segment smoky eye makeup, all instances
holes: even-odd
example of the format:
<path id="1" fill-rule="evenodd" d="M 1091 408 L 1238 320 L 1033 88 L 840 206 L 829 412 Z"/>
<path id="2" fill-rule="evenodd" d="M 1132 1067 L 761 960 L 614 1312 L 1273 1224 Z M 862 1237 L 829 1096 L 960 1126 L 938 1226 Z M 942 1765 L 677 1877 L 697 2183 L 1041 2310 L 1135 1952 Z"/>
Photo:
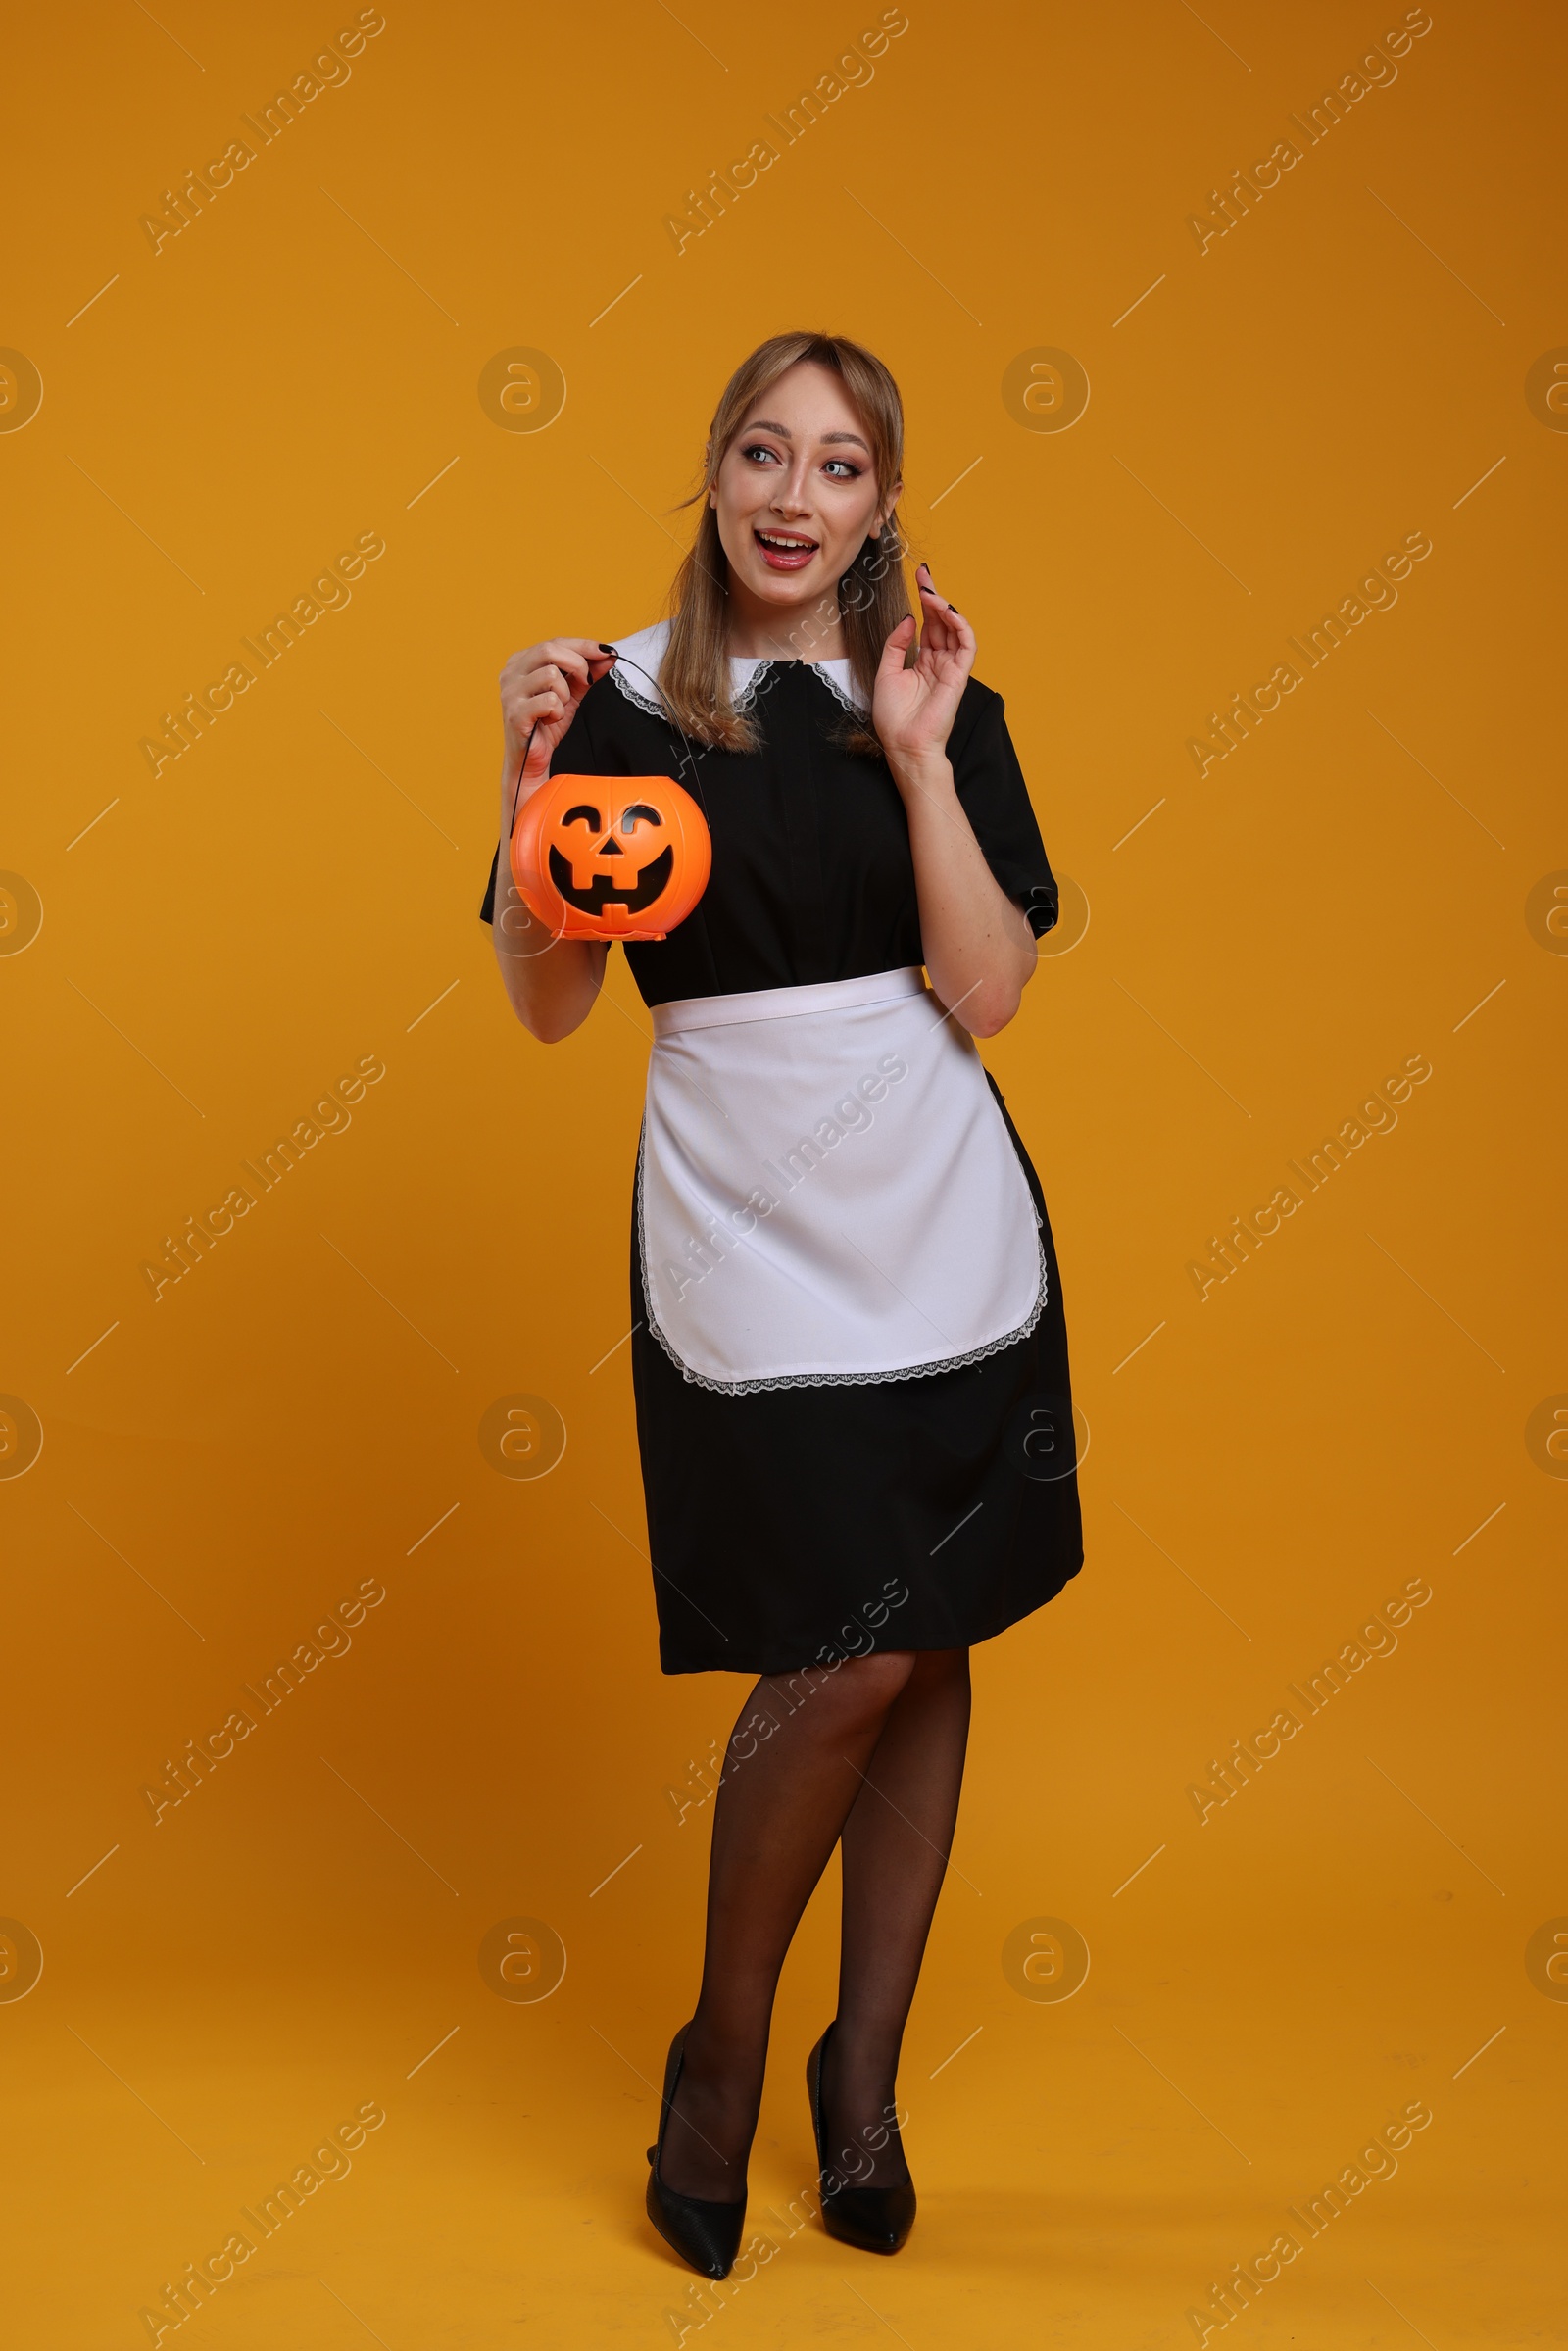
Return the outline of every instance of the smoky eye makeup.
<path id="1" fill-rule="evenodd" d="M 784 462 L 779 452 L 767 444 L 747 440 L 738 445 L 738 454 L 749 464 L 781 465 Z M 823 461 L 822 470 L 832 479 L 852 481 L 860 478 L 866 467 L 848 457 L 834 456 Z"/>

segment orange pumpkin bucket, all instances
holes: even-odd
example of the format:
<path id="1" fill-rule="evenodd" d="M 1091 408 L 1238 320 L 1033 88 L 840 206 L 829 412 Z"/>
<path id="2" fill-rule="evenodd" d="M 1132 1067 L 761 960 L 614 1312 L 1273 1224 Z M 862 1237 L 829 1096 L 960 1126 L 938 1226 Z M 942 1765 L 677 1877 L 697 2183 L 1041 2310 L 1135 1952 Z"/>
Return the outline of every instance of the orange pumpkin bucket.
<path id="1" fill-rule="evenodd" d="M 710 833 L 698 803 L 669 776 L 589 776 L 558 774 L 547 779 L 520 808 L 513 832 L 509 857 L 514 882 L 529 910 L 558 937 L 565 939 L 643 941 L 662 940 L 694 909 L 709 880 L 711 858 Z"/>

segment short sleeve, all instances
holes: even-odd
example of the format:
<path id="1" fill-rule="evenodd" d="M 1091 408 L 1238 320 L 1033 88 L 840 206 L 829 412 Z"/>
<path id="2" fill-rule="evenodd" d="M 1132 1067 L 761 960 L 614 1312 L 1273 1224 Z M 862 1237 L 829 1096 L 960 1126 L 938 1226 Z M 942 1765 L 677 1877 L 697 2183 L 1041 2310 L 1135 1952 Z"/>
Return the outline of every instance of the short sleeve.
<path id="1" fill-rule="evenodd" d="M 571 726 L 551 759 L 550 773 L 562 772 L 592 774 L 626 772 L 624 759 L 602 739 L 599 699 L 610 685 L 608 678 L 597 682 L 585 696 Z M 494 851 L 488 881 L 479 910 L 479 919 L 493 924 L 499 873 L 500 843 Z"/>
<path id="2" fill-rule="evenodd" d="M 977 699 L 974 716 L 966 726 L 962 708 L 949 747 L 958 798 L 993 875 L 1004 893 L 1021 907 L 1037 939 L 1056 925 L 1059 911 L 1058 894 L 999 695 L 971 680 L 964 699 Z"/>

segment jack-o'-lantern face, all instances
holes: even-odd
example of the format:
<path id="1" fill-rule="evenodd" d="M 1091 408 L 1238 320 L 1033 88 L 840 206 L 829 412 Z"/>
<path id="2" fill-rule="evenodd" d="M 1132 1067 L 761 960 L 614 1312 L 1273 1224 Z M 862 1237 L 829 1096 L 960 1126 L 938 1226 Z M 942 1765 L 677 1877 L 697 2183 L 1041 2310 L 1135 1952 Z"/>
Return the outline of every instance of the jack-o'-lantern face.
<path id="1" fill-rule="evenodd" d="M 560 773 L 538 788 L 519 810 L 511 847 L 511 862 L 517 889 L 531 912 L 559 939 L 661 940 L 692 911 L 709 880 L 711 851 L 708 827 L 697 802 L 668 776 L 592 777 Z"/>
<path id="2" fill-rule="evenodd" d="M 638 798 L 620 807 L 577 801 L 547 831 L 546 845 L 549 876 L 566 904 L 590 914 L 601 915 L 612 899 L 632 914 L 651 906 L 669 883 L 674 861 L 674 848 L 662 840 L 666 830 L 662 814 L 649 803 Z"/>

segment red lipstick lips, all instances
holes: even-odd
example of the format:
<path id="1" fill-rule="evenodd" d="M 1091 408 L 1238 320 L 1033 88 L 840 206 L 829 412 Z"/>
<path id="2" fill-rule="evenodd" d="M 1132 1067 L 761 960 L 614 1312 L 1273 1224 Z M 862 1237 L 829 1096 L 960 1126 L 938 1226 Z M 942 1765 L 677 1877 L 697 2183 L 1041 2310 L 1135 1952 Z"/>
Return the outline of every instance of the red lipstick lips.
<path id="1" fill-rule="evenodd" d="M 772 569 L 782 571 L 800 570 L 808 563 L 818 550 L 818 542 L 797 533 L 754 530 L 753 536 L 764 563 Z"/>

